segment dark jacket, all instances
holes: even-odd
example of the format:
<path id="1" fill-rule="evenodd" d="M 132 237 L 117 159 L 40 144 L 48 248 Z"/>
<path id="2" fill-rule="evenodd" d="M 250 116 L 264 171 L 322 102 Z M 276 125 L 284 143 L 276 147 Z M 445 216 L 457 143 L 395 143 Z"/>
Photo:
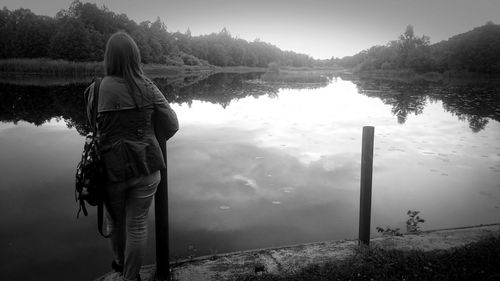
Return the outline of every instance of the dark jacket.
<path id="1" fill-rule="evenodd" d="M 178 129 L 178 121 L 175 113 L 170 107 L 166 99 L 156 86 L 150 81 L 145 81 L 140 86 L 142 94 L 138 93 L 131 94 L 124 79 L 118 77 L 106 76 L 102 80 L 99 90 L 98 115 L 97 120 L 99 147 L 109 182 L 115 182 L 122 181 L 142 175 L 146 175 L 166 167 L 158 141 L 168 139 L 174 135 Z M 84 92 L 87 103 L 87 117 L 91 117 L 94 83 Z"/>

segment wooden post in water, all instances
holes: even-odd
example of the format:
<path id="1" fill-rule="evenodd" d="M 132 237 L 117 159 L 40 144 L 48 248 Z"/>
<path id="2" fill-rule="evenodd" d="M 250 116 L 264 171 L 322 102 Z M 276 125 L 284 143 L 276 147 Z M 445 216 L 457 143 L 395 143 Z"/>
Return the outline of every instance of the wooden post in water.
<path id="1" fill-rule="evenodd" d="M 169 230 L 168 207 L 168 179 L 167 168 L 161 170 L 161 181 L 158 186 L 155 196 L 155 223 L 156 245 L 156 280 L 163 281 L 169 280 L 170 265 L 169 260 Z M 166 139 L 159 140 L 159 142 L 164 160 L 167 162 Z"/>
<path id="2" fill-rule="evenodd" d="M 361 167 L 360 192 L 360 204 L 359 227 L 359 244 L 369 245 L 370 237 L 371 204 L 372 190 L 372 180 L 373 160 L 374 126 L 363 126 L 362 144 Z"/>

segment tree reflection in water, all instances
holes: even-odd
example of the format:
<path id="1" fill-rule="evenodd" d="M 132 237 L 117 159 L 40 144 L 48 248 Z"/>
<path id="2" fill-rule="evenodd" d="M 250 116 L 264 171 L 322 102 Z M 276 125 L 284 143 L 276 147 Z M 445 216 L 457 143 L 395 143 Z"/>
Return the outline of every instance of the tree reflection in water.
<path id="1" fill-rule="evenodd" d="M 0 121 L 5 122 L 12 122 L 15 124 L 20 121 L 25 121 L 39 126 L 49 121 L 53 118 L 63 118 L 69 128 L 75 128 L 80 134 L 84 135 L 89 131 L 86 120 L 83 95 L 86 85 L 82 84 L 72 84 L 61 86 L 52 86 L 48 87 L 38 86 L 23 86 L 7 84 L 0 84 Z"/>
<path id="2" fill-rule="evenodd" d="M 460 120 L 467 121 L 474 132 L 480 132 L 488 123 L 489 118 L 500 122 L 500 87 L 495 83 L 443 84 L 427 82 L 417 82 L 388 81 L 372 79 L 361 79 L 349 77 L 348 79 L 357 85 L 359 92 L 367 96 L 380 98 L 384 103 L 392 106 L 392 114 L 396 116 L 399 123 L 404 124 L 409 116 L 422 114 L 427 102 L 442 101 L 444 109 L 455 116 Z M 39 126 L 53 118 L 63 118 L 69 128 L 74 128 L 82 135 L 87 134 L 88 130 L 84 107 L 83 94 L 86 84 L 73 84 L 53 86 L 38 86 L 16 85 L 2 83 L 0 87 L 0 121 L 16 123 L 23 120 Z M 219 104 L 225 109 L 232 101 L 250 96 L 257 97 L 264 95 L 275 97 L 283 86 L 264 83 L 251 83 L 260 77 L 261 73 L 248 73 L 244 74 L 228 73 L 219 73 L 209 76 L 198 76 L 172 77 L 153 79 L 171 103 L 191 105 L 194 99 Z M 325 84 L 289 84 L 286 88 L 314 88 L 327 86 Z"/>
<path id="3" fill-rule="evenodd" d="M 359 92 L 367 96 L 380 98 L 384 103 L 392 106 L 392 113 L 396 116 L 399 123 L 404 124 L 410 114 L 418 115 L 422 114 L 425 107 L 428 102 L 433 102 L 442 101 L 443 108 L 462 121 L 467 121 L 472 131 L 477 132 L 483 130 L 488 123 L 490 118 L 500 122 L 500 85 L 497 83 L 479 83 L 472 81 L 468 83 L 452 84 L 445 84 L 425 81 L 415 82 L 394 81 L 372 79 L 352 80 L 352 82 L 356 84 Z"/>
<path id="4" fill-rule="evenodd" d="M 75 128 L 82 135 L 86 135 L 89 131 L 85 114 L 83 92 L 88 84 L 75 84 L 51 86 L 35 86 L 4 84 L 0 84 L 0 120 L 4 122 L 14 122 L 25 121 L 39 126 L 53 118 L 63 118 L 69 128 Z M 183 77 L 181 81 L 177 78 L 154 79 L 155 82 L 171 103 L 186 103 L 191 104 L 194 99 L 219 104 L 225 108 L 232 100 L 252 96 L 269 95 L 275 97 L 280 88 L 258 84 L 245 83 L 248 80 L 258 78 L 260 74 L 256 73 L 244 74 L 235 74 L 219 73 L 202 80 L 198 80 L 199 77 L 193 76 Z"/>
<path id="5" fill-rule="evenodd" d="M 219 104 L 225 109 L 231 101 L 240 99 L 249 96 L 257 97 L 263 95 L 268 95 L 272 97 L 277 95 L 279 88 L 267 85 L 248 83 L 248 81 L 259 78 L 262 73 L 248 73 L 244 74 L 226 73 L 219 73 L 210 76 L 203 80 L 195 83 L 186 83 L 179 85 L 173 84 L 170 79 L 166 78 L 162 79 L 154 79 L 155 83 L 166 96 L 168 100 L 179 104 L 186 103 L 191 106 L 193 100 L 199 100 Z"/>

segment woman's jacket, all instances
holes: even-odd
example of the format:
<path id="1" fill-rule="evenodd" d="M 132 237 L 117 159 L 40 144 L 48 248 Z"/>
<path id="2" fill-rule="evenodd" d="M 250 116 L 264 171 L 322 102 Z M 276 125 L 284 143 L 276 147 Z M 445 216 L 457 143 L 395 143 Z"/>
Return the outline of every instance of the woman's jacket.
<path id="1" fill-rule="evenodd" d="M 168 139 L 174 135 L 179 128 L 176 115 L 159 89 L 148 79 L 139 85 L 141 92 L 130 92 L 124 79 L 112 76 L 107 76 L 102 79 L 99 89 L 99 94 L 97 124 L 100 156 L 104 163 L 108 181 L 118 182 L 142 175 L 146 175 L 166 167 L 166 162 L 162 155 L 158 140 Z M 85 92 L 86 105 L 88 117 L 92 116 L 92 106 L 94 83 Z"/>

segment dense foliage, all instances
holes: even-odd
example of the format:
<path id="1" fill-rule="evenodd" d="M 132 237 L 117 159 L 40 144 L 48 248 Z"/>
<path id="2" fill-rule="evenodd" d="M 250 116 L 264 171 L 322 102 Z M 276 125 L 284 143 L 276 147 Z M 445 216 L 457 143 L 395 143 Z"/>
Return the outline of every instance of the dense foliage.
<path id="1" fill-rule="evenodd" d="M 489 22 L 485 25 L 438 43 L 430 45 L 429 36 L 416 36 L 412 25 L 407 26 L 406 30 L 396 39 L 383 46 L 374 46 L 352 56 L 322 60 L 316 60 L 307 55 L 282 50 L 275 46 L 257 39 L 251 42 L 233 36 L 224 28 L 220 32 L 197 36 L 192 36 L 189 29 L 185 32 L 168 32 L 165 24 L 158 18 L 153 22 L 145 21 L 138 24 L 123 14 L 117 14 L 103 7 L 74 0 L 68 9 L 62 10 L 54 17 L 36 15 L 28 9 L 19 9 L 11 11 L 4 7 L 0 12 L 0 59 L 13 58 L 45 58 L 75 61 L 102 61 L 105 43 L 110 35 L 119 30 L 128 31 L 138 44 L 143 62 L 170 65 L 204 65 L 266 67 L 271 63 L 276 63 L 281 66 L 335 66 L 339 65 L 356 70 L 386 70 L 390 71 L 411 70 L 418 72 L 430 72 L 463 71 L 485 73 L 500 73 L 500 25 Z"/>
<path id="2" fill-rule="evenodd" d="M 413 26 L 409 25 L 403 34 L 396 40 L 390 42 L 384 46 L 374 46 L 355 55 L 334 60 L 340 65 L 357 70 L 394 70 L 409 69 L 419 72 L 427 72 L 462 71 L 486 73 L 500 73 L 500 29 L 500 25 L 489 22 L 485 25 L 474 29 L 468 32 L 454 36 L 445 41 L 430 45 L 428 36 L 415 36 Z"/>
<path id="3" fill-rule="evenodd" d="M 164 23 L 158 17 L 155 22 L 146 21 L 138 24 L 123 14 L 117 14 L 104 7 L 100 8 L 95 4 L 82 2 L 75 0 L 67 10 L 61 10 L 54 18 L 37 15 L 27 9 L 9 10 L 5 7 L 0 12 L 0 58 L 38 58 L 42 57 L 75 61 L 102 61 L 105 43 L 111 34 L 119 30 L 125 30 L 134 38 L 138 45 L 144 63 L 157 63 L 171 65 L 203 65 L 210 64 L 220 66 L 251 66 L 266 67 L 269 63 L 274 62 L 288 66 L 311 66 L 316 62 L 310 56 L 282 50 L 270 44 L 257 40 L 251 42 L 231 36 L 225 28 L 218 33 L 199 36 L 192 36 L 189 29 L 184 33 L 179 32 L 169 33 Z"/>

